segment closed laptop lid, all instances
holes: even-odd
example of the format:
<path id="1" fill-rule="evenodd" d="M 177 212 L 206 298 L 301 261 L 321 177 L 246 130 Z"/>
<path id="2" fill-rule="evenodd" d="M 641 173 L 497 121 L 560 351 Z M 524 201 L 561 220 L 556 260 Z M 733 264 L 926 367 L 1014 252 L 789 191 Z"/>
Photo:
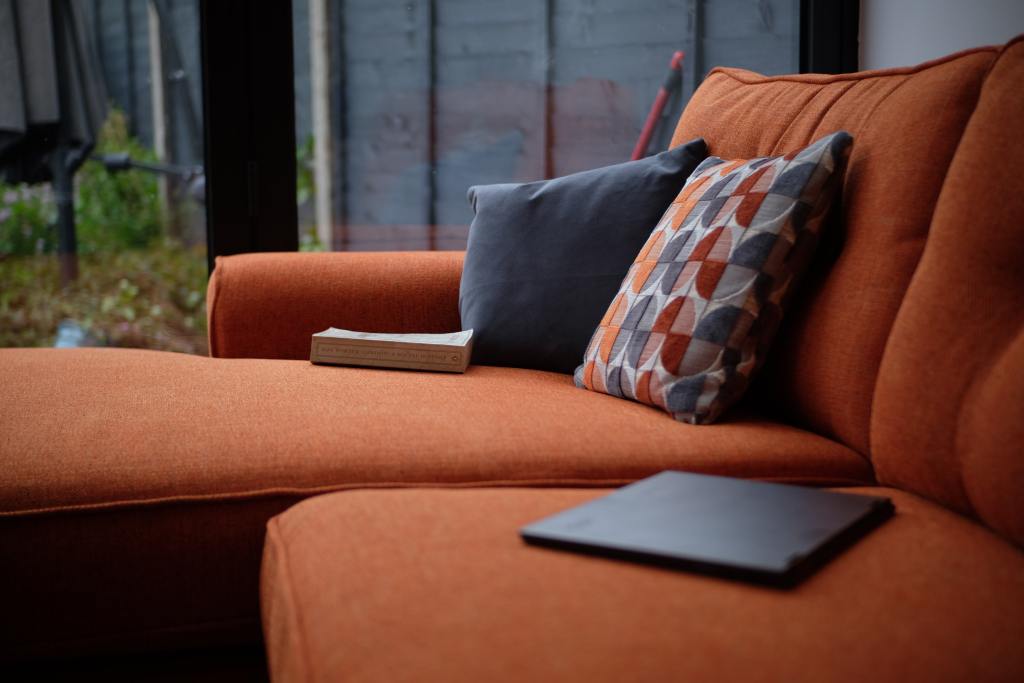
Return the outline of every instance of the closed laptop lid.
<path id="1" fill-rule="evenodd" d="M 672 471 L 666 471 L 616 490 L 610 494 L 521 528 L 521 536 L 530 543 L 679 567 L 737 578 L 785 584 L 796 581 L 843 546 L 890 516 L 893 508 L 889 499 L 827 491 L 818 489 Z"/>

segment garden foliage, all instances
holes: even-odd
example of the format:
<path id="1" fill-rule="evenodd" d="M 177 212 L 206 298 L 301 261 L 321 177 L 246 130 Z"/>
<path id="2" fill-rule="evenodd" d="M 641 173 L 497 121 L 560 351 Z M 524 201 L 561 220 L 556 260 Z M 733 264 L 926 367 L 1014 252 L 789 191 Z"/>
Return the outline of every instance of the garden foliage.
<path id="1" fill-rule="evenodd" d="M 206 353 L 205 321 L 206 259 L 203 247 L 188 247 L 167 236 L 156 176 L 136 170 L 110 174 L 101 163 L 89 160 L 75 176 L 75 211 L 80 277 L 64 289 L 60 285 L 53 197 L 49 185 L 0 186 L 0 346 L 52 346 L 60 320 L 75 319 L 98 344 L 150 348 L 199 353 Z M 99 136 L 96 153 L 127 152 L 136 160 L 155 160 L 154 154 L 129 135 L 124 115 L 113 109 Z"/>

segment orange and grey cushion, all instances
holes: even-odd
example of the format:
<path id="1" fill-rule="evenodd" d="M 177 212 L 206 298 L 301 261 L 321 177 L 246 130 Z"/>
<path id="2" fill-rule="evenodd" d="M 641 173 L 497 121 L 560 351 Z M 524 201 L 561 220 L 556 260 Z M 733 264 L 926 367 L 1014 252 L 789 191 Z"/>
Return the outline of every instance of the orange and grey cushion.
<path id="1" fill-rule="evenodd" d="M 656 226 L 634 262 L 592 338 L 575 378 L 578 386 L 659 406 L 683 421 L 695 424 L 710 423 L 743 394 L 755 369 L 762 362 L 781 319 L 785 298 L 809 261 L 853 137 L 841 130 L 784 156 L 728 161 L 712 156 L 700 164 Z"/>

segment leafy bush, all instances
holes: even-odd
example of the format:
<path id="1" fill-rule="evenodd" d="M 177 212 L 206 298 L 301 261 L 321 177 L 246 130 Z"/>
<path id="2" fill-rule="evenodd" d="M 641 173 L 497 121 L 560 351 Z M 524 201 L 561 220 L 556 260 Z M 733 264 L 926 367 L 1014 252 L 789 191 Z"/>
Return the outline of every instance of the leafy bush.
<path id="1" fill-rule="evenodd" d="M 49 185 L 0 187 L 0 346 L 52 346 L 61 319 L 75 320 L 98 345 L 151 348 L 202 354 L 207 353 L 205 303 L 207 267 L 204 247 L 186 248 L 180 241 L 166 237 L 157 179 L 149 173 L 132 170 L 111 174 L 97 161 L 87 161 L 77 172 L 75 208 L 80 276 L 64 289 L 60 285 L 55 222 L 56 212 Z M 96 153 L 127 152 L 135 160 L 155 161 L 155 155 L 129 136 L 124 115 L 113 108 L 100 133 Z"/>
<path id="2" fill-rule="evenodd" d="M 76 227 L 80 254 L 87 254 L 101 251 L 145 247 L 162 233 L 163 224 L 157 178 L 151 173 L 133 170 L 110 174 L 98 161 L 87 161 L 76 175 L 76 200 L 75 205 Z M 112 109 L 100 133 L 95 153 L 126 152 L 135 160 L 156 161 L 155 154 L 129 135 L 125 115 L 118 110 Z"/>
<path id="3" fill-rule="evenodd" d="M 117 173 L 109 173 L 101 163 L 91 160 L 85 162 L 75 176 L 76 193 L 75 206 L 76 232 L 79 254 L 85 254 L 128 248 L 143 248 L 162 233 L 162 217 L 157 180 L 152 174 L 134 170 Z M 11 187 L 0 184 L 0 255 L 25 255 L 56 252 L 56 211 L 49 185 Z M 155 161 L 155 154 L 129 135 L 124 114 L 116 109 L 112 109 L 98 136 L 96 153 L 128 152 L 134 160 Z"/>
<path id="4" fill-rule="evenodd" d="M 49 185 L 37 186 L 21 185 L 13 187 L 0 183 L 0 255 L 9 254 L 28 255 L 54 252 L 57 246 L 56 233 L 53 224 L 56 218 L 56 211 Z"/>

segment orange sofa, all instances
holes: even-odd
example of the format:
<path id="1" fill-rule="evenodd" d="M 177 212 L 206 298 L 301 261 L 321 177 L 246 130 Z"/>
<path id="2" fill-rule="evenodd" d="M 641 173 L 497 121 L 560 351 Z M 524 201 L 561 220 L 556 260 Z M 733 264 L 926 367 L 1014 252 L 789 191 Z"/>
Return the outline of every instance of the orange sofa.
<path id="1" fill-rule="evenodd" d="M 307 362 L 310 333 L 329 326 L 388 331 L 457 330 L 461 254 L 257 254 L 219 258 L 208 293 L 211 358 L 119 349 L 0 349 L 0 605 L 0 659 L 27 661 L 56 656 L 223 648 L 265 640 L 274 680 L 534 679 L 661 680 L 1021 680 L 1024 676 L 1024 170 L 1024 39 L 999 48 L 980 48 L 912 68 L 833 76 L 764 77 L 734 69 L 713 70 L 686 108 L 672 143 L 703 135 L 715 155 L 738 158 L 785 152 L 841 127 L 855 137 L 835 223 L 750 395 L 718 425 L 691 427 L 643 405 L 573 388 L 571 376 L 475 365 L 463 376 L 312 366 Z M 897 515 L 794 590 L 781 592 L 703 577 L 525 547 L 515 535 L 518 525 L 666 468 L 841 488 L 893 497 Z"/>

